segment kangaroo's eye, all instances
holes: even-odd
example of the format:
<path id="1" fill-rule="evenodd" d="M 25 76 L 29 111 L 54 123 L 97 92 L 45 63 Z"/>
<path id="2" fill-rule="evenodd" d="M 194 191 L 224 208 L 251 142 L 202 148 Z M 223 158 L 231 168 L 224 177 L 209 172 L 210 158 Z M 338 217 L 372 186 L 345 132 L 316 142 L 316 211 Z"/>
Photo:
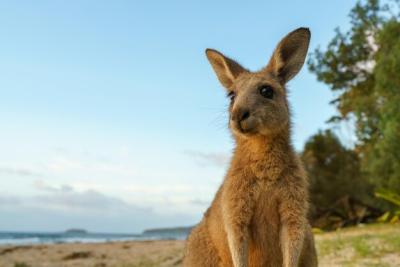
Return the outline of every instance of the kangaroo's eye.
<path id="1" fill-rule="evenodd" d="M 261 86 L 259 90 L 261 95 L 266 98 L 271 99 L 272 99 L 274 95 L 274 91 L 272 87 L 268 85 Z"/>
<path id="2" fill-rule="evenodd" d="M 236 93 L 232 91 L 230 91 L 227 96 L 229 97 L 232 102 L 233 102 L 236 96 Z"/>

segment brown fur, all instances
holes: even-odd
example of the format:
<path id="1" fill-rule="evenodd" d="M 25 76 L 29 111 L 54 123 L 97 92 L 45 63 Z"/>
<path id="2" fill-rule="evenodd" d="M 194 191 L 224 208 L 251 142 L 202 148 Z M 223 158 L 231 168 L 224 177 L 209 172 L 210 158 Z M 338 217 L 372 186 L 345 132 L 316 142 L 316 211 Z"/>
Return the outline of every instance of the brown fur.
<path id="1" fill-rule="evenodd" d="M 278 45 L 268 65 L 259 72 L 250 72 L 215 50 L 206 50 L 207 56 L 219 79 L 231 95 L 236 94 L 229 108 L 230 118 L 229 125 L 235 139 L 236 145 L 228 172 L 211 205 L 201 222 L 194 228 L 187 240 L 184 266 L 195 267 L 231 266 L 238 267 L 257 266 L 312 267 L 317 266 L 317 260 L 312 233 L 306 218 L 308 207 L 307 179 L 302 166 L 291 144 L 290 137 L 290 117 L 285 84 L 298 73 L 304 62 L 308 48 L 310 33 L 307 28 L 299 28 L 286 36 Z M 273 97 L 270 99 L 260 94 L 260 88 L 267 85 L 273 88 Z"/>

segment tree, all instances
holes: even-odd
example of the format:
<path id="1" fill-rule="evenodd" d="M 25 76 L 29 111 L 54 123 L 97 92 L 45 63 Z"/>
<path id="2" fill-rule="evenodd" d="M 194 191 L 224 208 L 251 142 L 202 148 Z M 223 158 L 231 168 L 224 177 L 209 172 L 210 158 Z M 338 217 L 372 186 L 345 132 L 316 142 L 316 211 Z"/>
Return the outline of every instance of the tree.
<path id="1" fill-rule="evenodd" d="M 331 207 L 335 202 L 344 196 L 351 196 L 359 200 L 367 201 L 371 195 L 370 187 L 363 177 L 360 170 L 360 162 L 357 154 L 353 151 L 343 146 L 337 136 L 329 130 L 319 132 L 307 141 L 301 156 L 310 180 L 310 191 L 311 203 L 318 204 L 318 207 L 322 209 Z"/>
<path id="2" fill-rule="evenodd" d="M 351 25 L 350 30 L 343 34 L 338 28 L 336 34 L 324 52 L 318 48 L 313 54 L 308 63 L 309 69 L 316 74 L 319 80 L 329 85 L 331 89 L 338 97 L 331 102 L 337 107 L 338 114 L 329 121 L 339 123 L 350 118 L 354 119 L 357 139 L 355 150 L 360 158 L 361 169 L 378 189 L 384 187 L 400 194 L 400 62 L 400 24 L 398 16 L 392 14 L 388 5 L 380 5 L 379 0 L 369 0 L 357 3 L 350 13 Z"/>

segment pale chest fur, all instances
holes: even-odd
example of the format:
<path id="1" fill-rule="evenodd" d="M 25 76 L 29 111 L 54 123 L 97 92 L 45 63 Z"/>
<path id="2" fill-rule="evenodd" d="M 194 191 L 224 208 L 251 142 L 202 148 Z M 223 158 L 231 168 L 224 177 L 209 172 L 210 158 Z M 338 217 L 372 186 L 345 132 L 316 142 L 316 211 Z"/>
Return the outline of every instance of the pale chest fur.
<path id="1" fill-rule="evenodd" d="M 258 194 L 254 206 L 253 215 L 249 227 L 250 236 L 249 241 L 250 253 L 249 258 L 251 263 L 253 259 L 264 259 L 264 261 L 269 262 L 272 260 L 278 260 L 282 258 L 277 256 L 281 254 L 279 239 L 279 236 L 281 224 L 280 225 L 279 204 L 280 200 L 276 188 L 276 184 L 272 182 L 268 182 L 264 183 L 258 184 Z M 277 266 L 279 266 L 279 262 L 276 262 Z"/>
<path id="2" fill-rule="evenodd" d="M 269 160 L 255 160 L 247 164 L 242 170 L 242 175 L 244 179 L 252 180 L 249 190 L 253 192 L 252 216 L 249 225 L 249 263 L 258 263 L 253 266 L 259 266 L 261 260 L 270 266 L 281 266 L 282 262 L 280 238 L 281 223 L 280 219 L 279 208 L 284 183 L 287 190 L 292 184 L 286 183 L 288 172 L 296 172 L 296 161 L 291 161 L 291 164 L 284 164 Z"/>

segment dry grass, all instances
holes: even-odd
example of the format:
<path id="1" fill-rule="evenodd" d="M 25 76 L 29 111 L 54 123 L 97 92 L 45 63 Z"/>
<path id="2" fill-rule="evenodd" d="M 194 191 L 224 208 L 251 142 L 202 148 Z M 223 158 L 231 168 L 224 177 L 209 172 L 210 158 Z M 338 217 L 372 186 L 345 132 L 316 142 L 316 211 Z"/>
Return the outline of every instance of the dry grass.
<path id="1" fill-rule="evenodd" d="M 181 266 L 183 253 L 184 241 L 137 241 L 135 242 L 113 242 L 98 244 L 69 244 L 22 246 L 6 246 L 0 247 L 0 267 L 109 267 L 166 267 Z M 400 224 L 395 225 L 373 225 L 343 229 L 335 232 L 316 234 L 317 248 L 321 267 L 369 267 L 378 266 L 385 267 L 400 266 Z"/>
<path id="2" fill-rule="evenodd" d="M 386 267 L 400 267 L 400 224 L 382 224 L 380 225 L 371 225 L 344 229 L 334 232 L 316 235 L 317 247 L 321 267 L 362 267 L 371 267 L 375 266 Z"/>

